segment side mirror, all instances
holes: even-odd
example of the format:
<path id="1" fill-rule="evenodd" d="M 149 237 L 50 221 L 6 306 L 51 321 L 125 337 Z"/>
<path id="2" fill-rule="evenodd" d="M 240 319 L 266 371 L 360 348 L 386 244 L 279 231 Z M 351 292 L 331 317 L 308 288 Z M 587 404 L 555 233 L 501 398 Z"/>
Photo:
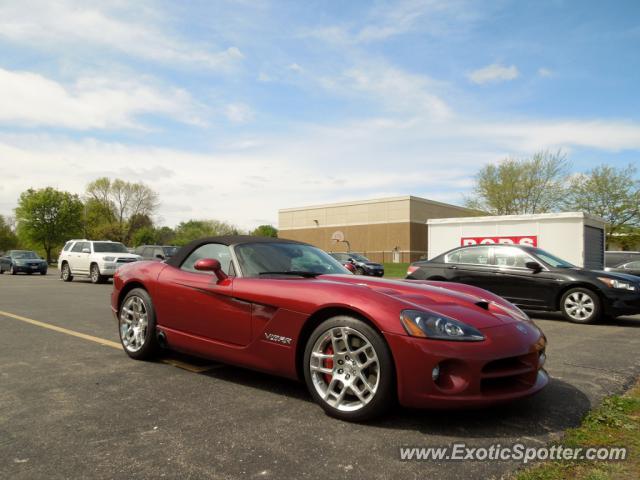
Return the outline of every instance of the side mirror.
<path id="1" fill-rule="evenodd" d="M 91 250 L 88 248 L 83 248 L 82 251 L 82 253 L 91 253 Z"/>
<path id="2" fill-rule="evenodd" d="M 216 276 L 218 280 L 218 283 L 224 281 L 229 277 L 223 272 L 220 262 L 216 259 L 204 258 L 206 259 L 201 259 L 195 262 L 194 269 L 200 271 L 209 272 L 213 272 Z"/>
<path id="3" fill-rule="evenodd" d="M 542 270 L 542 266 L 537 262 L 533 261 L 530 261 L 525 263 L 526 268 L 527 268 L 534 271 L 534 272 L 538 272 Z"/>
<path id="4" fill-rule="evenodd" d="M 155 259 L 156 258 L 160 260 L 164 260 L 165 258 L 162 254 L 159 254 L 155 255 Z"/>
<path id="5" fill-rule="evenodd" d="M 355 268 L 353 264 L 349 262 L 348 262 L 344 264 L 344 267 L 351 272 L 354 273 L 356 269 Z"/>

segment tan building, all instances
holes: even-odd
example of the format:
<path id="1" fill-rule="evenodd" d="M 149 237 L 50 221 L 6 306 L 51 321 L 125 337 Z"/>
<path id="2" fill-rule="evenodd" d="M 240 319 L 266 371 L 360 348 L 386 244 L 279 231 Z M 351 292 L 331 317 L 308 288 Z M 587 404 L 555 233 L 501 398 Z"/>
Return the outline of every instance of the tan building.
<path id="1" fill-rule="evenodd" d="M 412 196 L 395 197 L 293 208 L 279 210 L 279 237 L 297 240 L 312 244 L 329 252 L 342 252 L 351 251 L 361 253 L 374 261 L 383 262 L 407 262 L 414 261 L 427 254 L 427 220 L 437 218 L 466 217 L 480 214 L 477 211 Z"/>

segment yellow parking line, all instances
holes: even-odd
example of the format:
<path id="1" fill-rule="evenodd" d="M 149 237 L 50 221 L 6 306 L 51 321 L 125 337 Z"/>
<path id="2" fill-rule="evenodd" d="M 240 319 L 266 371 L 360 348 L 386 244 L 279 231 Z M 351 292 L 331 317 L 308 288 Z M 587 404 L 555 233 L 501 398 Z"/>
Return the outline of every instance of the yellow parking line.
<path id="1" fill-rule="evenodd" d="M 121 350 L 122 348 L 120 343 L 97 337 L 43 322 L 0 310 L 0 315 L 51 330 L 55 331 L 110 347 Z M 161 361 L 163 363 L 195 373 L 202 373 L 217 368 L 221 367 L 221 365 L 194 365 L 176 359 L 168 358 Z"/>
<path id="2" fill-rule="evenodd" d="M 7 312 L 0 311 L 0 315 L 10 318 L 55 331 L 79 338 L 94 342 L 106 346 L 118 349 L 123 349 L 120 343 L 85 334 L 54 325 L 43 322 Z"/>

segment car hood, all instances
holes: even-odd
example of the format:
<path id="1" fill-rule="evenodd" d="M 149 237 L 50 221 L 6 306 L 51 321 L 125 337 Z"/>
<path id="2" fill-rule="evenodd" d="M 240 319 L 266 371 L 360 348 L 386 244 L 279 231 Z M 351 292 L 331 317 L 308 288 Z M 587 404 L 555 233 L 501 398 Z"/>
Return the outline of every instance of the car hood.
<path id="1" fill-rule="evenodd" d="M 523 321 L 517 315 L 522 313 L 514 306 L 505 300 L 487 291 L 473 287 L 453 283 L 365 278 L 360 276 L 344 275 L 326 275 L 319 278 L 325 281 L 347 284 L 366 288 L 378 294 L 397 300 L 400 304 L 401 309 L 422 309 L 457 319 L 477 328 L 482 329 Z"/>
<path id="2" fill-rule="evenodd" d="M 142 258 L 138 255 L 129 253 L 107 252 L 99 252 L 101 253 L 96 253 L 96 255 L 105 256 L 110 256 L 118 258 L 127 258 L 138 259 Z"/>
<path id="3" fill-rule="evenodd" d="M 369 267 L 382 267 L 382 265 L 378 263 L 372 262 L 360 262 L 360 263 Z"/>
<path id="4" fill-rule="evenodd" d="M 27 263 L 46 263 L 46 260 L 42 259 L 36 259 L 16 258 L 11 260 L 14 262 Z"/>
<path id="5" fill-rule="evenodd" d="M 590 270 L 577 267 L 576 268 L 568 269 L 568 271 L 578 272 L 580 274 L 595 280 L 599 277 L 602 278 L 606 278 L 620 280 L 634 283 L 638 283 L 638 277 L 636 276 L 620 272 L 613 272 L 601 270 Z M 566 270 L 562 269 L 561 272 Z"/>

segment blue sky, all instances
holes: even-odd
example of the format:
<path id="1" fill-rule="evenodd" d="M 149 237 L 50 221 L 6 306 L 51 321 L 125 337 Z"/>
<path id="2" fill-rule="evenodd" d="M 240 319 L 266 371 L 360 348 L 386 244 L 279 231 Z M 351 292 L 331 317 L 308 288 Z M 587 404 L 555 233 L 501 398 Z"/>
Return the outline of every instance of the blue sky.
<path id="1" fill-rule="evenodd" d="M 640 161 L 640 1 L 496 1 L 492 2 L 415 0 L 392 2 L 267 1 L 101 2 L 52 1 L 0 1 L 0 162 L 4 174 L 0 187 L 0 214 L 10 214 L 22 189 L 51 185 L 81 194 L 90 180 L 104 175 L 146 182 L 160 192 L 159 223 L 171 225 L 190 218 L 218 218 L 249 228 L 261 223 L 276 223 L 278 208 L 391 195 L 412 194 L 460 204 L 479 168 L 510 156 L 524 157 L 540 149 L 563 149 L 577 172 L 604 163 L 621 166 Z"/>

